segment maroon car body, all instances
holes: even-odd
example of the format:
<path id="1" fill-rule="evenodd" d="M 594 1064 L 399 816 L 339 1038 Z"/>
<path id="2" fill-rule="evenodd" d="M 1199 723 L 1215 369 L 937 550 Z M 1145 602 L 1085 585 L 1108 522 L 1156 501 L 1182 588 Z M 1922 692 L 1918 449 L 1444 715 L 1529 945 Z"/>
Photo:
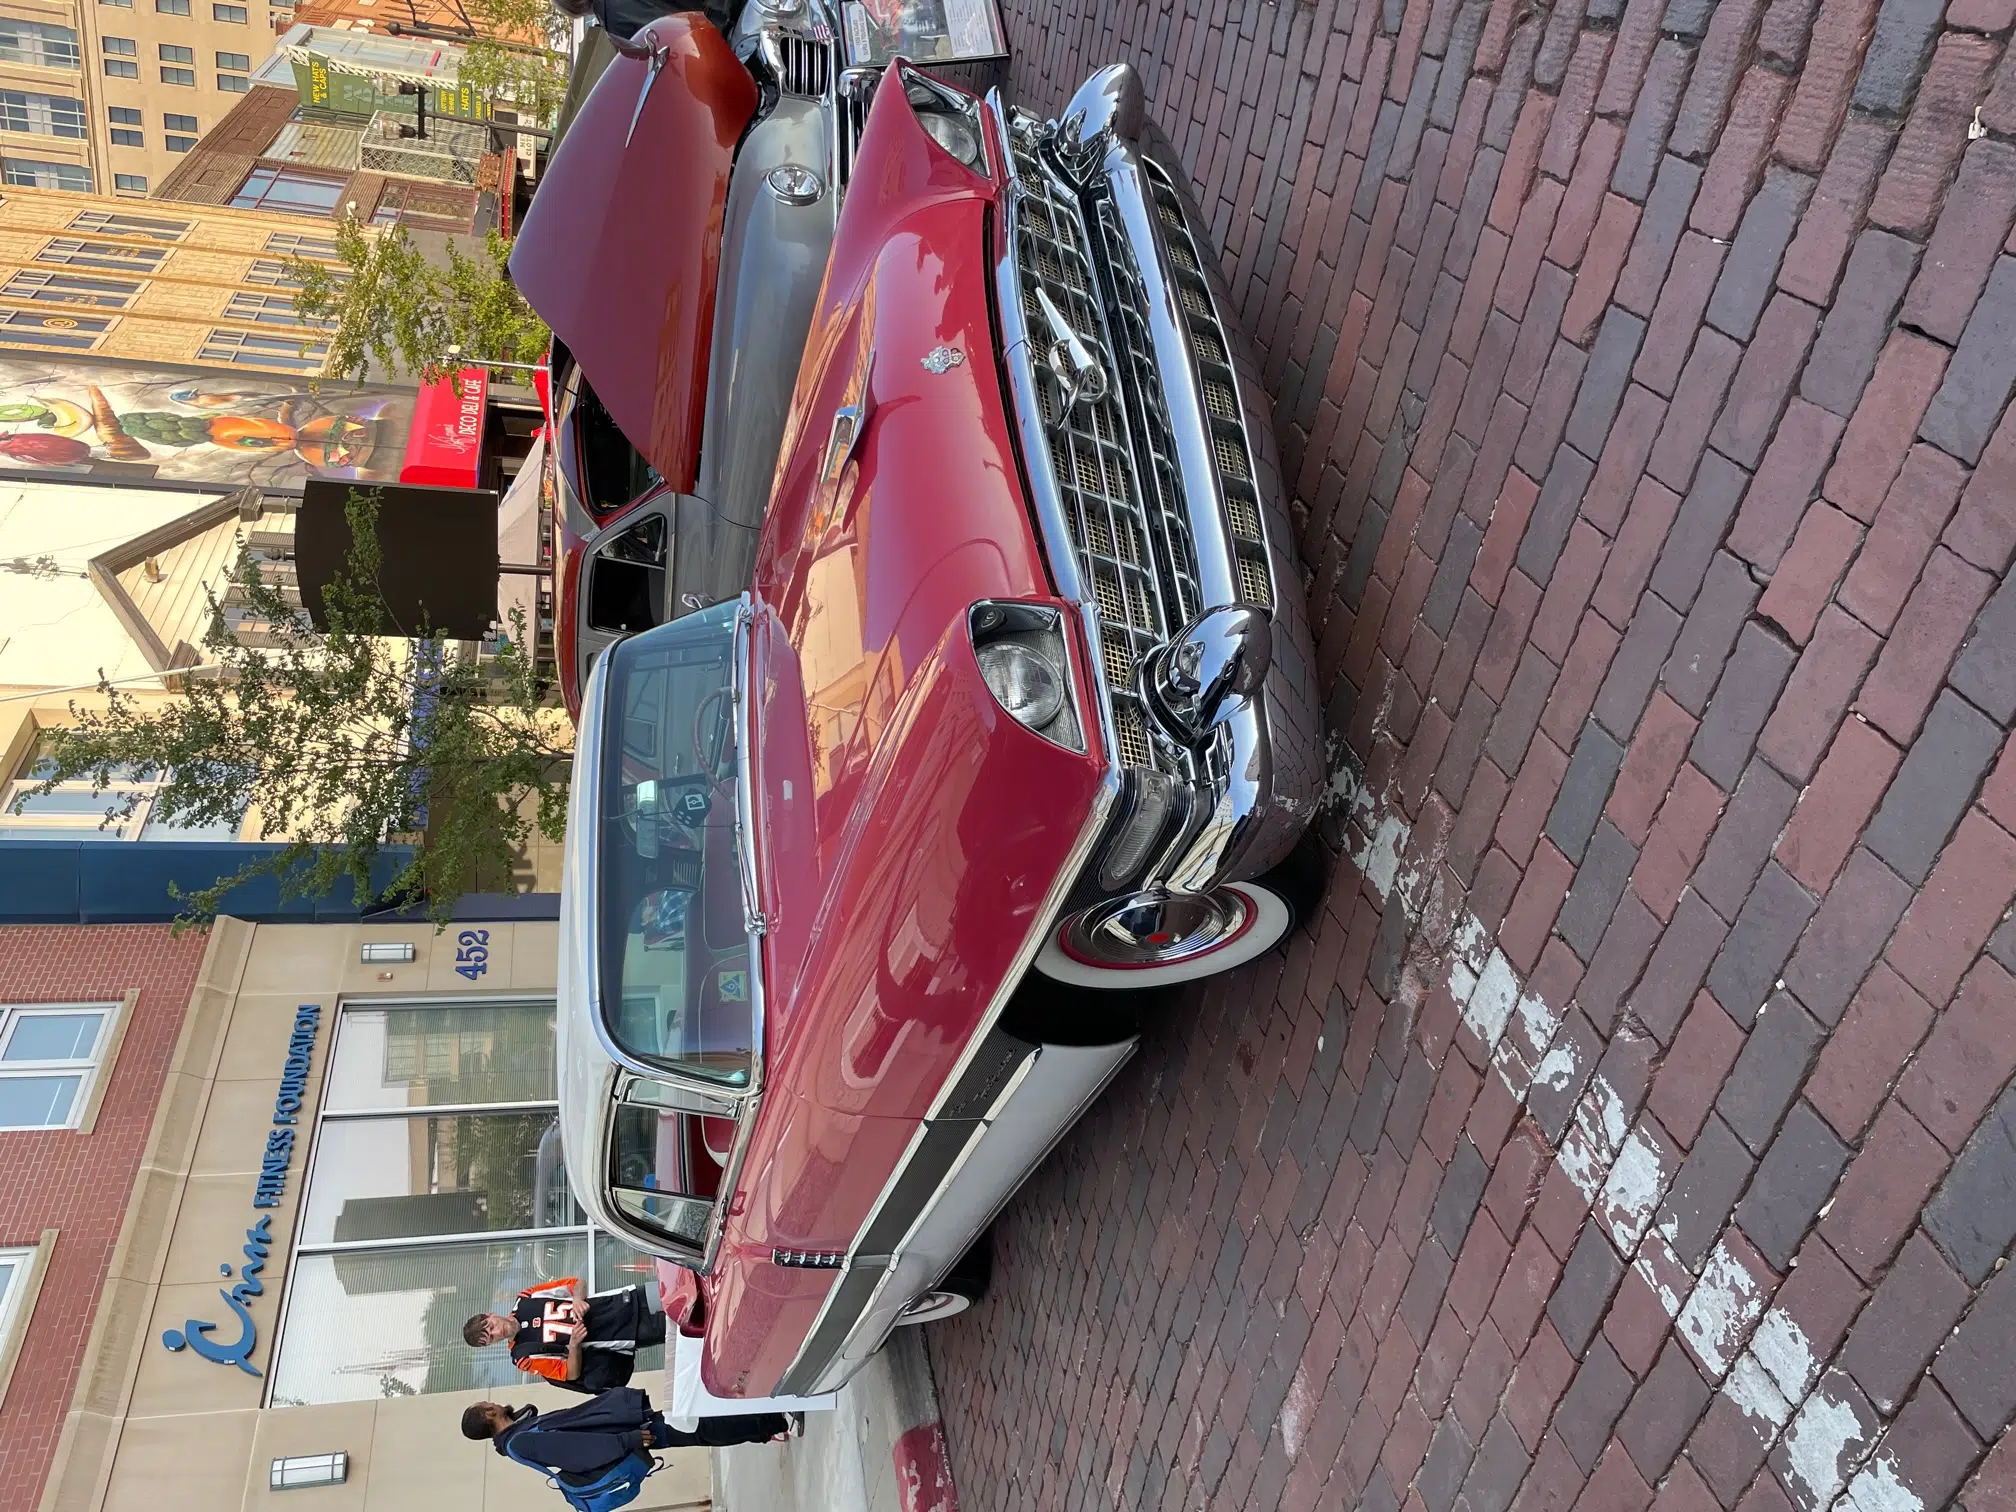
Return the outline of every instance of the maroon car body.
<path id="1" fill-rule="evenodd" d="M 964 1300 L 948 1273 L 1008 1197 L 1131 1053 L 1133 1038 L 1085 1009 L 1085 997 L 1027 987 L 1034 970 L 1093 986 L 1184 979 L 1267 950 L 1288 925 L 1277 869 L 1301 835 L 1320 784 L 1306 633 L 1259 399 L 1192 248 L 1183 201 L 1142 199 L 1138 83 L 1110 69 L 1081 92 L 1077 145 L 899 66 L 882 82 L 855 151 L 855 168 L 814 315 L 752 582 L 741 604 L 702 612 L 615 645 L 589 679 L 576 761 L 562 921 L 562 1090 L 569 1171 L 597 1221 L 692 1271 L 678 1303 L 705 1333 L 703 1381 L 722 1397 L 831 1390 L 877 1348 L 891 1327 Z M 1105 232 L 1109 254 L 1151 289 L 1181 231 L 1195 322 L 1142 289 L 1057 274 L 1056 246 L 1081 257 L 1108 199 L 1122 213 L 1178 204 L 1166 231 Z M 1066 164 L 1092 185 L 1065 226 Z M 1191 395 L 1175 363 L 1218 362 Z"/>

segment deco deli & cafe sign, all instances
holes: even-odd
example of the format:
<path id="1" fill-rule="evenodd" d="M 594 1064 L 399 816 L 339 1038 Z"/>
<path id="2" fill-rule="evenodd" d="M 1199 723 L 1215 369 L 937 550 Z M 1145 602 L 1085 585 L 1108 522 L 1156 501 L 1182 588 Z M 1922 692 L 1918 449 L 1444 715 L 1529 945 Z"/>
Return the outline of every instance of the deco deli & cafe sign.
<path id="1" fill-rule="evenodd" d="M 237 1321 L 238 1337 L 227 1342 L 214 1337 L 219 1324 L 195 1318 L 163 1332 L 161 1342 L 170 1351 L 188 1350 L 218 1365 L 232 1365 L 255 1377 L 262 1373 L 248 1360 L 256 1341 L 256 1325 L 247 1304 L 265 1291 L 261 1276 L 272 1242 L 270 1213 L 246 1229 L 236 1285 L 219 1288 L 219 1296 Z M 296 1144 L 296 1130 L 305 1094 L 321 1013 L 319 1004 L 299 1005 L 289 1041 L 252 1205 L 256 1209 L 276 1208 L 282 1199 Z M 234 1267 L 228 1263 L 219 1265 L 220 1276 L 231 1278 Z"/>

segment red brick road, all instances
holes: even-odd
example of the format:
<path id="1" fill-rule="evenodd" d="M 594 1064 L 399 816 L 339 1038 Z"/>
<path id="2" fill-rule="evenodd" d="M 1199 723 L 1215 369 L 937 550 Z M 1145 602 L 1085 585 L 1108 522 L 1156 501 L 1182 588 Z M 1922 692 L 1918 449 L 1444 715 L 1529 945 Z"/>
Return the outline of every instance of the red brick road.
<path id="1" fill-rule="evenodd" d="M 2016 838 L 2016 589 L 2004 583 L 2016 536 L 2016 61 L 2016 0 L 1344 0 L 1175 11 L 1091 0 L 1013 3 L 1019 94 L 1053 108 L 1091 66 L 1129 56 L 1197 178 L 1265 364 L 1300 520 L 1333 722 L 1352 753 L 1328 910 L 1284 953 L 1174 1004 L 1129 1072 L 1002 1220 L 992 1301 L 930 1337 L 967 1508 L 1814 1509 L 2016 1508 L 2016 1087 Z"/>

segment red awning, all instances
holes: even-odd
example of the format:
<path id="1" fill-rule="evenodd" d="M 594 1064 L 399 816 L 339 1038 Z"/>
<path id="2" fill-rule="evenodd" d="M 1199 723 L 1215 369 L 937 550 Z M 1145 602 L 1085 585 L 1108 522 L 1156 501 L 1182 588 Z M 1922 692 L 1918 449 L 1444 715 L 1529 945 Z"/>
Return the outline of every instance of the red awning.
<path id="1" fill-rule="evenodd" d="M 473 366 L 420 389 L 399 479 L 404 483 L 474 489 L 479 483 L 487 372 Z"/>

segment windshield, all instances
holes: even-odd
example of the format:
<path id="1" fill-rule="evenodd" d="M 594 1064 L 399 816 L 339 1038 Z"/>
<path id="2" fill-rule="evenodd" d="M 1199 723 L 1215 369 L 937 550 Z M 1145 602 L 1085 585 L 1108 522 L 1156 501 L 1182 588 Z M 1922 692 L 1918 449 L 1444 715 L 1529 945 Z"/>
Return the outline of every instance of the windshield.
<path id="1" fill-rule="evenodd" d="M 731 601 L 619 643 L 607 653 L 598 923 L 603 1017 L 616 1043 L 631 1056 L 733 1086 L 750 1085 L 756 1028 L 737 830 L 738 788 L 732 665 L 737 605 Z"/>

